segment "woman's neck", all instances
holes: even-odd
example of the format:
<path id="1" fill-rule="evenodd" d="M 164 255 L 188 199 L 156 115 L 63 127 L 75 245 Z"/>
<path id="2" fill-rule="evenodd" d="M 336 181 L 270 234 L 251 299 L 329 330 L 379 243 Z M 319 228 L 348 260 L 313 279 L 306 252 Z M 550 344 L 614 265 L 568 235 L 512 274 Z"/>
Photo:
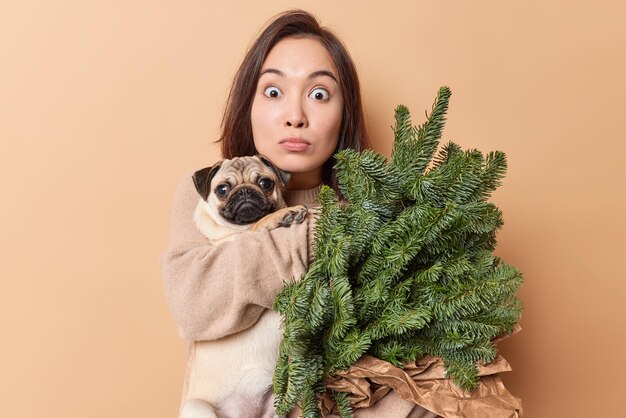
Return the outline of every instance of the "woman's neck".
<path id="1" fill-rule="evenodd" d="M 307 172 L 300 172 L 292 173 L 289 181 L 286 187 L 286 190 L 307 190 L 315 188 L 321 185 L 322 181 L 322 169 L 321 167 Z"/>

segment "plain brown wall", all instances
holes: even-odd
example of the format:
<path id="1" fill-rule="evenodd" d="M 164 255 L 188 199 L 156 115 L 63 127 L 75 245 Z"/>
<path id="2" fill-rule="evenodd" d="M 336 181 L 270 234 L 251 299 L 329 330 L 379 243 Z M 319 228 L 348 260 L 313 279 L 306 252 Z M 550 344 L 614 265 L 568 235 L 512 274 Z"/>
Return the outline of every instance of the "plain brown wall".
<path id="1" fill-rule="evenodd" d="M 229 83 L 246 47 L 269 17 L 293 6 L 309 9 L 344 38 L 360 71 L 369 125 L 377 150 L 389 154 L 394 106 L 403 102 L 412 110 L 415 122 L 422 122 L 440 85 L 450 85 L 453 95 L 444 140 L 453 140 L 468 148 L 506 151 L 509 161 L 509 174 L 493 198 L 506 217 L 496 253 L 524 272 L 522 332 L 500 344 L 501 351 L 516 369 L 503 377 L 510 391 L 523 399 L 527 417 L 623 417 L 618 395 L 626 391 L 624 359 L 626 198 L 625 194 L 626 8 L 621 1 L 524 0 L 424 1 L 291 1 L 213 3 L 204 1 L 22 1 L 0 5 L 0 161 L 0 278 L 0 416 L 10 417 L 174 417 L 177 411 L 186 355 L 163 296 L 158 258 L 167 242 L 171 201 L 175 185 L 184 173 L 217 159 L 216 136 Z"/>

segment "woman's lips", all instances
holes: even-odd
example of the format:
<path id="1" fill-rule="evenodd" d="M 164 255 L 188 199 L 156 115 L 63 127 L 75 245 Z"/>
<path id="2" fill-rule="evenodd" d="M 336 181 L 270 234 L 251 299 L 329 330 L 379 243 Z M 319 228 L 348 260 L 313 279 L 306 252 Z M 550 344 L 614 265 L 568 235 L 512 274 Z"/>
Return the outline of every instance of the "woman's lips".
<path id="1" fill-rule="evenodd" d="M 288 151 L 295 152 L 301 152 L 306 150 L 312 145 L 308 141 L 302 138 L 291 137 L 281 140 L 279 143 L 282 147 Z"/>

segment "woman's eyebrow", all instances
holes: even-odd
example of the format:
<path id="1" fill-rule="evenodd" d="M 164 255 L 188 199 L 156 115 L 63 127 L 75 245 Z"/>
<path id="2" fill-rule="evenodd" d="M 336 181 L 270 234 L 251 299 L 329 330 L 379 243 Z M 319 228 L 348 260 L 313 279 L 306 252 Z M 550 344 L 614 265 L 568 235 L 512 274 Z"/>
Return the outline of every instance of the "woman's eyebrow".
<path id="1" fill-rule="evenodd" d="M 332 72 L 325 70 L 318 70 L 320 71 L 316 71 L 310 74 L 309 77 L 311 79 L 321 76 L 327 76 L 331 78 L 338 84 L 338 80 L 337 79 Z"/>
<path id="2" fill-rule="evenodd" d="M 284 77 L 285 75 L 284 73 L 277 69 L 269 68 L 267 68 L 260 73 L 259 77 L 263 76 L 263 75 L 268 73 L 275 74 L 281 77 Z"/>
<path id="3" fill-rule="evenodd" d="M 327 70 L 319 70 L 312 73 L 308 76 L 309 79 L 313 79 L 320 76 L 327 76 L 334 80 L 337 84 L 338 83 L 337 79 L 333 73 Z M 259 77 L 269 73 L 274 74 L 280 77 L 285 77 L 285 74 L 281 71 L 277 69 L 273 68 L 267 68 L 260 73 Z"/>

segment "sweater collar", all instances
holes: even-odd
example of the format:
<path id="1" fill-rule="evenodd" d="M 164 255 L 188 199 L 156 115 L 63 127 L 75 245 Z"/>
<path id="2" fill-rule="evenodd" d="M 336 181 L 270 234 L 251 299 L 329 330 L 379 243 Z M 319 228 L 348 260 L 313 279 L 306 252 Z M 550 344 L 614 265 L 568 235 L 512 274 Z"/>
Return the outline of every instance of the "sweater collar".
<path id="1" fill-rule="evenodd" d="M 318 199 L 319 194 L 321 187 L 321 185 L 311 189 L 301 190 L 287 190 L 283 191 L 283 197 L 287 206 L 303 205 L 308 207 L 319 206 Z"/>

